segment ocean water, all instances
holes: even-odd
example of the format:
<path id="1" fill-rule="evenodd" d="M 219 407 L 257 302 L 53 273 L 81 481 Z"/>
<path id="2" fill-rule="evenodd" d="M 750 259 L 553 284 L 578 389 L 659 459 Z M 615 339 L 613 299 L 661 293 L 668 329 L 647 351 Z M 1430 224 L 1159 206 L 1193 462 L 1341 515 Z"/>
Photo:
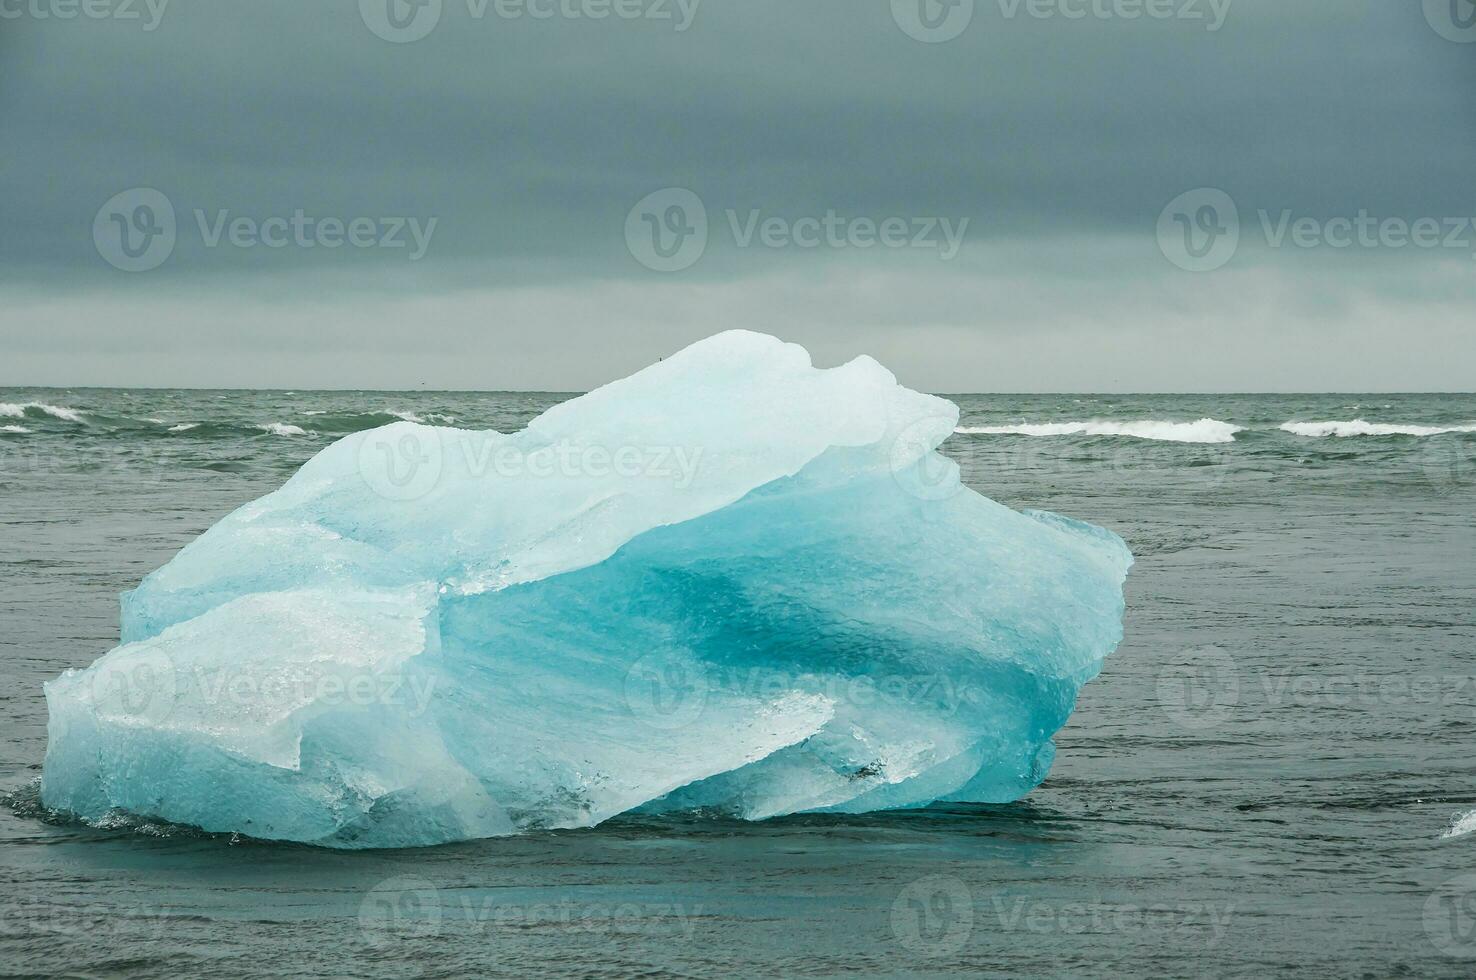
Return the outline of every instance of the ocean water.
<path id="1" fill-rule="evenodd" d="M 215 836 L 123 818 L 111 827 L 80 826 L 41 811 L 34 788 L 46 746 L 42 681 L 103 654 L 117 639 L 117 596 L 229 510 L 273 488 L 331 438 L 405 417 L 512 431 L 565 396 L 547 394 L 0 389 L 0 791 L 0 976 L 870 976 L 1047 975 L 1469 977 L 1476 969 L 1476 544 L 1476 395 L 959 396 L 963 429 L 944 446 L 974 488 L 1009 505 L 1052 509 L 1117 530 L 1139 558 L 1127 584 L 1126 638 L 1062 732 L 1052 776 L 1026 799 L 1008 806 L 956 805 L 861 816 L 798 816 L 754 824 L 699 817 L 619 818 L 600 827 L 410 851 L 349 853 Z"/>

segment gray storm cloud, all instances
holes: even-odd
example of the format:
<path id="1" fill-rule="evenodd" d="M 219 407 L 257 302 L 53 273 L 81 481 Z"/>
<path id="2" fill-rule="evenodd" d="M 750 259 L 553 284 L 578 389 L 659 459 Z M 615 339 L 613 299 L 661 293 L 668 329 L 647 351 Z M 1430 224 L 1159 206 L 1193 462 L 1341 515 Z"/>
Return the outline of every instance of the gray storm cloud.
<path id="1" fill-rule="evenodd" d="M 814 0 L 390 0 L 173 4 L 156 0 L 0 0 L 0 187 L 5 205 L 0 251 L 0 383 L 440 385 L 585 388 L 622 366 L 730 325 L 784 332 L 836 357 L 889 350 L 910 384 L 937 388 L 1450 387 L 1476 364 L 1470 321 L 1476 210 L 1468 170 L 1476 140 L 1476 35 L 1458 1 L 1396 4 L 1366 0 Z M 1435 359 L 1393 358 L 1383 385 L 1341 352 L 1359 346 L 1441 351 Z"/>

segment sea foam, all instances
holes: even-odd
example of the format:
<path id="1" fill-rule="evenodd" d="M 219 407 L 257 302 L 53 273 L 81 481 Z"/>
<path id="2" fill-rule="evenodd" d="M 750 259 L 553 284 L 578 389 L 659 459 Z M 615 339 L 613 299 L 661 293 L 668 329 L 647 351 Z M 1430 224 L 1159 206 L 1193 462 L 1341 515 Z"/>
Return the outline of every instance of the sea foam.
<path id="1" fill-rule="evenodd" d="M 38 414 L 47 415 L 60 420 L 72 422 L 83 422 L 82 413 L 74 409 L 37 402 L 26 403 L 0 403 L 0 416 L 19 418 Z"/>
<path id="2" fill-rule="evenodd" d="M 961 434 L 1017 435 L 1040 437 L 1082 435 L 1089 436 L 1116 436 L 1158 441 L 1213 444 L 1233 442 L 1235 434 L 1244 430 L 1240 426 L 1210 418 L 1205 418 L 1194 422 L 1180 422 L 1153 420 L 1135 421 L 1100 420 L 992 426 L 964 426 L 955 430 Z"/>
<path id="3" fill-rule="evenodd" d="M 1476 811 L 1472 811 L 1454 819 L 1451 826 L 1442 835 L 1442 839 L 1449 839 L 1463 836 L 1476 831 Z"/>
<path id="4" fill-rule="evenodd" d="M 1455 433 L 1467 433 L 1476 432 L 1476 424 L 1449 426 L 1428 426 L 1405 424 L 1372 423 L 1361 418 L 1348 421 L 1287 422 L 1280 426 L 1281 430 L 1300 436 L 1317 438 L 1367 436 L 1400 436 L 1423 437 Z"/>

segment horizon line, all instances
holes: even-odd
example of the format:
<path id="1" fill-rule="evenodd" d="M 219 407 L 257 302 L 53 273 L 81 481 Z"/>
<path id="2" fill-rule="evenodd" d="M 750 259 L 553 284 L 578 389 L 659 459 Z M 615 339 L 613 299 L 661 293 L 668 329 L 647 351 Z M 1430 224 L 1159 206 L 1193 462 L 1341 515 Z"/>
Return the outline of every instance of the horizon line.
<path id="1" fill-rule="evenodd" d="M 18 384 L 0 383 L 0 392 L 12 390 L 91 391 L 141 391 L 229 392 L 294 394 L 301 393 L 464 394 L 584 395 L 599 388 L 582 389 L 451 388 L 295 387 L 124 385 L 98 385 Z M 1168 396 L 1215 395 L 1225 396 L 1364 395 L 1476 395 L 1476 390 L 1401 389 L 1250 390 L 1081 390 L 1019 390 L 929 391 L 925 393 L 941 397 L 972 395 L 1039 396 Z"/>

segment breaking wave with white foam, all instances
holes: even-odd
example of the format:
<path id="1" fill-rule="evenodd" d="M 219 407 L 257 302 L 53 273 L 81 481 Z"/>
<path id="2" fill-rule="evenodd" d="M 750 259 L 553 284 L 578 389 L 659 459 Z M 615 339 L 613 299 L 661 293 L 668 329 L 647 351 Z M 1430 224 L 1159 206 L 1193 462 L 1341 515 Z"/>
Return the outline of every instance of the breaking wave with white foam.
<path id="1" fill-rule="evenodd" d="M 1407 436 L 1420 437 L 1456 433 L 1476 432 L 1476 423 L 1454 426 L 1429 426 L 1402 424 L 1371 423 L 1361 418 L 1348 421 L 1287 422 L 1280 426 L 1281 430 L 1296 435 L 1313 438 L 1367 436 Z"/>
<path id="2" fill-rule="evenodd" d="M 1443 840 L 1462 836 L 1476 831 L 1476 811 L 1471 811 L 1455 819 L 1449 829 L 1441 835 Z"/>
<path id="3" fill-rule="evenodd" d="M 1092 436 L 1117 436 L 1159 441 L 1194 443 L 1230 443 L 1243 427 L 1211 418 L 1205 418 L 1194 422 L 1176 422 L 1156 420 L 1130 421 L 1100 420 L 996 426 L 961 426 L 954 431 L 961 434 L 1019 435 L 1039 437 L 1081 435 Z"/>
<path id="4" fill-rule="evenodd" d="M 16 418 L 22 418 L 31 415 L 44 414 L 60 420 L 72 422 L 83 422 L 82 415 L 79 411 L 63 406 L 58 406 L 37 402 L 26 403 L 0 403 L 0 416 Z"/>
<path id="5" fill-rule="evenodd" d="M 0 427 L 0 433 L 15 434 L 29 434 L 32 430 L 19 425 L 8 424 Z"/>
<path id="6" fill-rule="evenodd" d="M 294 425 L 277 422 L 274 422 L 259 426 L 264 432 L 275 435 L 284 436 L 298 436 L 307 434 L 306 430 L 298 426 Z"/>

